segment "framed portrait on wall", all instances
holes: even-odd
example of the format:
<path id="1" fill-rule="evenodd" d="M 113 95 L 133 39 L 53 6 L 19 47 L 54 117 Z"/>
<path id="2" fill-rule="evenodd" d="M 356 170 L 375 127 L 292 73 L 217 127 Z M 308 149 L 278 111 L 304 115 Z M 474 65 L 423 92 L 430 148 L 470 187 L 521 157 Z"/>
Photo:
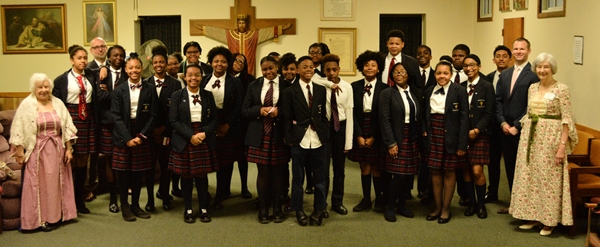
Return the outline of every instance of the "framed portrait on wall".
<path id="1" fill-rule="evenodd" d="M 327 44 L 332 54 L 337 54 L 340 58 L 340 75 L 349 75 L 353 76 L 356 75 L 356 66 L 354 62 L 356 57 L 356 52 L 357 28 L 319 28 L 319 42 Z"/>
<path id="2" fill-rule="evenodd" d="M 566 9 L 565 11 L 566 4 L 566 0 L 538 0 L 538 18 L 564 17 L 566 16 Z"/>
<path id="3" fill-rule="evenodd" d="M 511 9 L 510 4 L 510 0 L 499 0 L 499 10 L 502 11 L 510 11 Z"/>
<path id="4" fill-rule="evenodd" d="M 528 9 L 528 4 L 529 0 L 513 0 L 513 9 L 516 10 L 524 10 Z"/>
<path id="5" fill-rule="evenodd" d="M 1 5 L 2 14 L 3 54 L 9 54 L 38 53 L 66 53 L 67 40 L 66 25 L 65 4 L 49 4 L 45 5 Z"/>
<path id="6" fill-rule="evenodd" d="M 479 22 L 483 22 L 492 21 L 493 15 L 493 7 L 492 9 L 493 4 L 493 0 L 478 0 L 478 12 L 477 21 Z"/>
<path id="7" fill-rule="evenodd" d="M 108 45 L 115 45 L 117 42 L 116 11 L 115 1 L 91 1 L 87 2 L 83 2 L 84 30 L 84 45 L 90 45 L 91 40 L 97 37 L 103 38 Z"/>

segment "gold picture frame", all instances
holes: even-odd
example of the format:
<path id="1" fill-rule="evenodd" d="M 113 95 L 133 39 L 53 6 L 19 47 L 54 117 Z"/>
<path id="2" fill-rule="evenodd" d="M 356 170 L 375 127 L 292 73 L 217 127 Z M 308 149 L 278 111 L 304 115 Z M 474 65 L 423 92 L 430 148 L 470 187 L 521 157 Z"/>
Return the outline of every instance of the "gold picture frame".
<path id="1" fill-rule="evenodd" d="M 3 36 L 2 43 L 4 54 L 24 54 L 47 53 L 67 53 L 67 47 L 66 10 L 66 4 L 46 4 L 42 5 L 1 5 L 2 15 L 2 32 Z"/>
<path id="2" fill-rule="evenodd" d="M 116 7 L 116 1 L 83 1 L 84 31 L 84 45 L 89 46 L 91 41 L 92 40 L 97 37 L 102 37 L 109 46 L 117 44 Z"/>
<path id="3" fill-rule="evenodd" d="M 356 57 L 357 29 L 355 28 L 319 28 L 318 30 L 319 42 L 327 44 L 332 54 L 337 54 L 340 58 L 340 75 L 356 76 L 356 66 L 354 62 Z"/>

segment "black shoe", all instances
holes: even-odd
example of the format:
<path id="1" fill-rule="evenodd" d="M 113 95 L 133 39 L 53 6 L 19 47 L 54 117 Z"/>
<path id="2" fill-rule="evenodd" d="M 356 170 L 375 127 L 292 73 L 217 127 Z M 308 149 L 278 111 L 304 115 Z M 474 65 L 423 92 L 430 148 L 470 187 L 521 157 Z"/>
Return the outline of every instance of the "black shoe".
<path id="1" fill-rule="evenodd" d="M 414 213 L 411 211 L 407 209 L 403 208 L 398 208 L 396 211 L 398 214 L 403 216 L 407 218 L 414 218 Z"/>
<path id="2" fill-rule="evenodd" d="M 193 217 L 193 212 L 190 208 L 190 210 L 186 210 L 184 213 L 184 222 L 189 223 L 195 223 L 196 221 L 194 215 Z"/>
<path id="3" fill-rule="evenodd" d="M 313 194 L 314 192 L 314 188 L 306 188 L 305 190 L 305 194 Z"/>
<path id="4" fill-rule="evenodd" d="M 140 218 L 147 219 L 151 218 L 151 215 L 146 212 L 139 207 L 140 206 L 135 205 L 131 205 L 131 211 L 136 217 Z"/>
<path id="5" fill-rule="evenodd" d="M 253 195 L 246 189 L 247 190 L 242 190 L 242 191 L 241 195 L 243 199 L 251 199 Z"/>
<path id="6" fill-rule="evenodd" d="M 438 220 L 438 223 L 441 224 L 445 224 L 449 222 L 451 218 L 451 217 L 452 216 L 450 212 L 448 218 L 441 218 L 441 216 Z"/>
<path id="7" fill-rule="evenodd" d="M 163 203 L 163 208 L 165 211 L 169 211 L 174 208 L 173 207 L 173 206 L 170 200 L 164 200 Z"/>
<path id="8" fill-rule="evenodd" d="M 384 219 L 389 222 L 396 222 L 397 220 L 395 213 L 393 209 L 387 209 L 384 215 Z"/>
<path id="9" fill-rule="evenodd" d="M 268 205 L 266 201 L 259 201 L 260 207 L 258 215 L 258 219 L 261 224 L 266 224 L 270 222 L 269 217 Z"/>
<path id="10" fill-rule="evenodd" d="M 163 197 L 160 193 L 160 191 L 157 191 L 156 194 L 156 198 L 163 200 L 165 199 Z M 172 200 L 174 199 L 173 196 L 169 195 L 168 196 L 168 200 Z"/>
<path id="11" fill-rule="evenodd" d="M 488 192 L 485 197 L 485 202 L 488 203 L 494 202 L 498 200 L 498 196 L 497 194 L 493 194 Z"/>
<path id="12" fill-rule="evenodd" d="M 380 198 L 376 198 L 374 206 L 373 211 L 378 212 L 384 212 L 385 210 L 385 203 L 383 199 L 384 198 L 378 197 Z"/>
<path id="13" fill-rule="evenodd" d="M 471 205 L 471 203 L 468 197 L 461 197 L 459 203 L 460 206 L 467 206 Z"/>
<path id="14" fill-rule="evenodd" d="M 308 216 L 303 212 L 305 211 L 296 211 L 296 217 L 299 224 L 299 225 L 304 226 L 306 226 L 309 220 Z"/>
<path id="15" fill-rule="evenodd" d="M 282 210 L 282 200 L 280 199 L 275 199 L 273 205 L 273 222 L 276 223 L 282 223 L 284 220 L 285 222 L 285 216 Z"/>
<path id="16" fill-rule="evenodd" d="M 353 211 L 355 212 L 359 212 L 371 209 L 372 207 L 372 202 L 368 199 L 362 199 L 360 203 L 354 207 L 353 206 Z"/>
<path id="17" fill-rule="evenodd" d="M 317 211 L 313 212 L 313 213 L 310 218 L 310 223 L 311 225 L 315 225 L 320 226 L 324 217 L 324 212 L 326 212 L 326 210 L 322 210 L 324 211 Z"/>
<path id="18" fill-rule="evenodd" d="M 329 212 L 325 209 L 326 210 L 322 210 L 321 213 L 323 218 L 329 218 Z"/>
<path id="19" fill-rule="evenodd" d="M 199 217 L 201 222 L 206 223 L 211 222 L 211 220 L 210 216 L 207 211 L 206 209 L 201 209 L 201 213 Z"/>
<path id="20" fill-rule="evenodd" d="M 135 216 L 132 212 L 130 207 L 131 206 L 127 204 L 125 205 L 121 205 L 123 219 L 126 221 L 136 221 L 136 217 Z"/>
<path id="21" fill-rule="evenodd" d="M 346 215 L 348 214 L 348 210 L 342 205 L 337 205 L 339 206 L 332 206 L 332 208 L 331 209 L 337 213 L 341 215 Z"/>
<path id="22" fill-rule="evenodd" d="M 437 215 L 431 215 L 431 214 L 426 217 L 426 220 L 429 221 L 433 221 L 439 219 L 441 215 L 441 213 Z"/>
<path id="23" fill-rule="evenodd" d="M 470 205 L 466 210 L 464 213 L 465 216 L 473 216 L 477 211 L 478 210 L 477 205 Z"/>
<path id="24" fill-rule="evenodd" d="M 55 228 L 47 223 L 45 222 L 41 224 L 39 228 L 36 228 L 39 230 L 45 232 L 49 232 L 55 230 Z"/>
<path id="25" fill-rule="evenodd" d="M 176 197 L 182 198 L 182 193 L 180 189 L 172 189 L 171 192 L 172 195 Z"/>
<path id="26" fill-rule="evenodd" d="M 145 210 L 147 212 L 155 212 L 156 210 L 153 202 L 152 204 L 148 203 L 147 205 L 146 203 Z"/>
<path id="27" fill-rule="evenodd" d="M 83 202 L 81 203 L 77 205 L 76 204 L 77 212 L 77 213 L 84 214 L 90 214 L 90 210 L 86 207 L 84 203 Z"/>
<path id="28" fill-rule="evenodd" d="M 119 212 L 119 208 L 117 204 L 115 203 L 110 203 L 109 206 L 109 211 L 113 213 L 117 213 Z"/>
<path id="29" fill-rule="evenodd" d="M 485 206 L 486 205 L 479 207 L 479 210 L 477 212 L 477 217 L 481 219 L 483 219 L 487 218 L 487 210 Z"/>
<path id="30" fill-rule="evenodd" d="M 288 213 L 293 211 L 291 205 L 291 201 L 290 201 L 284 206 L 283 211 L 284 212 Z"/>

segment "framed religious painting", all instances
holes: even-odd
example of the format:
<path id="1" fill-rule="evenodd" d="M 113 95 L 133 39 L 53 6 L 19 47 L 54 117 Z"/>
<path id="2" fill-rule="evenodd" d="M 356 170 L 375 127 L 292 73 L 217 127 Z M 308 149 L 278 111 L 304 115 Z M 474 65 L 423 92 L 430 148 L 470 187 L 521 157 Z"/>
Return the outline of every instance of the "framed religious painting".
<path id="1" fill-rule="evenodd" d="M 566 9 L 565 11 L 566 4 L 566 0 L 538 0 L 538 18 L 564 17 L 566 16 Z"/>
<path id="2" fill-rule="evenodd" d="M 355 28 L 319 28 L 319 42 L 327 44 L 332 54 L 337 54 L 340 58 L 340 75 L 345 75 L 356 76 L 356 66 L 354 62 L 356 57 L 357 29 Z"/>
<path id="3" fill-rule="evenodd" d="M 92 40 L 97 37 L 103 38 L 108 45 L 115 45 L 117 42 L 116 12 L 116 1 L 91 1 L 89 2 L 83 2 L 84 30 L 84 44 L 89 46 Z"/>
<path id="4" fill-rule="evenodd" d="M 511 10 L 510 1 L 511 0 L 499 0 L 499 10 L 502 11 L 509 11 Z"/>
<path id="5" fill-rule="evenodd" d="M 65 4 L 47 4 L 43 5 L 1 5 L 2 15 L 2 36 L 3 54 L 51 53 L 66 53 L 67 49 L 67 38 Z"/>
<path id="6" fill-rule="evenodd" d="M 477 21 L 479 22 L 483 22 L 492 21 L 493 15 L 493 7 L 492 9 L 493 4 L 493 0 L 478 0 L 478 10 Z"/>
<path id="7" fill-rule="evenodd" d="M 513 0 L 513 9 L 516 10 L 524 10 L 528 9 L 528 4 L 529 0 Z"/>

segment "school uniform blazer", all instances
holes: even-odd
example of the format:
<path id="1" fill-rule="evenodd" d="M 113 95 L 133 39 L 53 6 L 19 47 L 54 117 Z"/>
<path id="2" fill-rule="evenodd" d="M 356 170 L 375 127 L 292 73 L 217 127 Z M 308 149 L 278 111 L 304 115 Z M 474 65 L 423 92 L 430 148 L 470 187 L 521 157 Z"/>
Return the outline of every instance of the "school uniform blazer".
<path id="1" fill-rule="evenodd" d="M 111 97 L 109 93 L 105 91 L 100 89 L 96 82 L 97 80 L 97 73 L 87 68 L 84 71 L 86 79 L 89 81 L 93 88 L 92 91 L 92 99 L 91 106 L 94 110 L 95 121 L 98 122 L 100 117 L 99 112 L 99 105 L 98 103 Z M 52 91 L 52 95 L 60 99 L 65 105 L 67 104 L 68 88 L 68 78 L 70 75 L 72 68 L 64 73 L 58 76 L 54 81 L 54 87 Z"/>
<path id="2" fill-rule="evenodd" d="M 379 105 L 380 95 L 383 90 L 390 87 L 379 79 L 371 84 L 374 85 L 373 98 L 371 112 L 371 131 L 366 135 L 375 138 L 373 145 L 379 145 L 380 138 L 381 136 L 379 120 Z M 363 96 L 365 84 L 364 78 L 360 80 L 356 81 L 351 84 L 353 91 L 354 107 L 353 111 L 354 125 L 354 137 L 355 139 L 364 134 L 362 130 L 363 114 Z M 353 142 L 353 148 L 358 148 L 358 142 Z"/>
<path id="3" fill-rule="evenodd" d="M 155 122 L 155 128 L 163 126 L 165 127 L 165 129 L 160 136 L 171 138 L 172 129 L 168 118 L 169 110 L 171 102 L 171 97 L 174 92 L 181 89 L 181 83 L 177 80 L 166 75 L 164 81 L 167 85 L 163 86 L 158 97 L 157 106 L 158 110 L 157 115 L 158 116 Z M 144 82 L 151 85 L 156 85 L 155 78 L 156 77 L 152 76 L 147 79 Z"/>
<path id="4" fill-rule="evenodd" d="M 403 64 L 404 62 L 410 68 L 405 68 L 409 73 L 410 78 L 413 78 L 411 82 L 409 79 L 409 86 L 415 88 L 419 89 L 421 93 L 425 85 L 421 85 L 422 79 L 420 72 L 420 67 L 416 59 L 410 56 L 403 53 L 400 53 Z M 377 78 L 378 78 L 378 80 L 386 84 L 387 84 L 387 82 L 383 82 L 382 79 L 382 74 L 380 74 Z M 381 54 L 385 62 L 385 59 L 388 53 Z M 385 64 L 386 69 L 391 64 L 387 63 L 389 64 Z M 391 71 L 387 70 L 389 71 L 391 75 Z M 382 72 L 383 74 L 383 70 L 381 70 Z"/>
<path id="5" fill-rule="evenodd" d="M 175 152 L 182 152 L 185 147 L 190 141 L 195 132 L 192 128 L 191 116 L 189 102 L 189 95 L 187 89 L 184 88 L 175 92 L 171 95 L 171 104 L 169 108 L 169 122 L 173 129 L 171 141 L 171 150 Z M 201 126 L 206 135 L 205 141 L 212 150 L 216 150 L 217 146 L 216 133 L 216 128 L 218 124 L 218 115 L 217 110 L 212 93 L 200 88 L 199 93 L 202 107 Z"/>
<path id="6" fill-rule="evenodd" d="M 262 106 L 261 97 L 262 88 L 264 83 L 264 77 L 262 77 L 249 84 L 248 88 L 242 109 L 242 115 L 249 120 L 249 122 L 244 144 L 248 146 L 259 147 L 261 143 L 263 131 L 263 119 L 261 116 L 260 111 Z M 284 145 L 283 138 L 284 140 L 284 129 L 281 123 L 282 109 L 281 109 L 283 98 L 283 93 L 285 89 L 292 85 L 281 77 L 279 77 L 279 96 L 277 104 L 274 106 L 278 108 L 278 116 L 274 118 L 274 122 L 272 130 L 273 135 L 276 145 Z"/>
<path id="7" fill-rule="evenodd" d="M 113 143 L 118 147 L 123 148 L 127 147 L 126 143 L 137 136 L 138 133 L 141 133 L 151 141 L 152 137 L 151 133 L 157 116 L 157 97 L 155 85 L 143 84 L 140 92 L 136 117 L 134 132 L 131 132 L 131 117 L 130 110 L 131 106 L 130 91 L 128 83 L 123 83 L 115 88 L 112 96 L 111 113 L 114 121 L 113 136 Z"/>
<path id="8" fill-rule="evenodd" d="M 107 86 L 108 94 L 111 96 L 103 98 L 99 103 L 99 107 L 100 111 L 99 115 L 100 117 L 99 122 L 102 124 L 113 124 L 114 122 L 111 114 L 112 94 L 114 90 L 112 80 L 112 74 L 109 69 L 106 76 L 103 80 L 99 81 L 99 84 L 104 84 Z M 119 76 L 119 81 L 117 82 L 117 86 L 128 82 L 128 76 L 122 67 Z"/>
<path id="9" fill-rule="evenodd" d="M 495 75 L 497 72 L 497 70 L 494 70 L 494 71 L 486 75 L 486 77 L 487 79 L 485 80 L 491 83 L 493 83 L 493 78 L 494 80 Z"/>
<path id="10" fill-rule="evenodd" d="M 244 97 L 242 85 L 241 81 L 237 78 L 227 73 L 225 77 L 224 92 L 224 98 L 223 107 L 224 119 L 219 119 L 219 121 L 227 123 L 229 125 L 229 129 L 223 140 L 236 140 L 240 138 L 241 133 L 240 129 L 241 127 L 240 123 L 242 104 L 243 106 Z M 213 75 L 212 73 L 203 78 L 200 88 L 204 89 Z"/>
<path id="11" fill-rule="evenodd" d="M 283 109 L 278 112 L 282 113 L 284 129 L 284 142 L 288 145 L 299 145 L 305 135 L 308 128 L 312 125 L 315 129 L 319 138 L 320 142 L 324 145 L 328 142 L 330 125 L 326 115 L 326 91 L 325 87 L 313 83 L 312 94 L 313 95 L 312 108 L 308 108 L 308 103 L 304 95 L 301 87 L 304 82 L 299 81 L 291 86 L 284 90 L 282 95 L 280 95 L 280 99 Z"/>
<path id="12" fill-rule="evenodd" d="M 382 91 L 379 102 L 379 118 L 382 140 L 382 148 L 386 149 L 393 147 L 398 144 L 400 149 L 402 144 L 405 125 L 405 116 L 406 112 L 404 103 L 402 99 L 402 92 L 400 92 L 397 86 L 393 86 Z M 415 115 L 417 118 L 416 123 L 417 129 L 410 131 L 416 131 L 418 137 L 422 136 L 422 132 L 420 131 L 421 119 L 421 103 L 417 100 L 413 100 L 416 110 Z M 416 99 L 417 95 L 411 87 L 410 91 L 411 98 Z"/>
<path id="13" fill-rule="evenodd" d="M 456 153 L 458 150 L 467 151 L 468 139 L 468 96 L 464 87 L 454 83 L 450 83 L 446 96 L 444 120 L 445 128 L 445 141 L 444 145 L 448 153 Z M 425 93 L 425 100 L 426 104 L 424 104 L 425 120 L 423 129 L 427 130 L 429 143 L 431 143 L 431 128 L 430 124 L 431 120 L 431 110 L 429 102 L 435 87 L 430 87 Z"/>
<path id="14" fill-rule="evenodd" d="M 499 124 L 506 122 L 511 126 L 515 126 L 520 133 L 521 127 L 520 119 L 527 113 L 528 91 L 530 85 L 539 81 L 538 77 L 531 69 L 531 65 L 529 62 L 520 73 L 515 83 L 512 94 L 510 92 L 511 82 L 514 69 L 514 66 L 501 73 L 497 83 L 496 94 L 496 116 Z"/>
<path id="15" fill-rule="evenodd" d="M 432 67 L 429 72 L 429 75 L 426 84 L 424 88 L 422 88 L 422 94 L 424 94 L 427 89 L 431 87 L 435 87 L 436 84 L 437 86 L 437 82 L 435 76 L 435 71 Z M 423 79 L 424 78 L 421 78 L 421 82 Z"/>
<path id="16" fill-rule="evenodd" d="M 491 135 L 491 128 L 496 126 L 491 126 L 492 120 L 494 116 L 495 100 L 495 93 L 492 84 L 484 79 L 487 79 L 484 77 L 480 77 L 479 82 L 476 84 L 469 108 L 469 125 L 468 129 L 471 130 L 476 128 L 480 131 L 480 135 Z M 468 84 L 467 80 L 460 84 L 467 90 Z"/>

